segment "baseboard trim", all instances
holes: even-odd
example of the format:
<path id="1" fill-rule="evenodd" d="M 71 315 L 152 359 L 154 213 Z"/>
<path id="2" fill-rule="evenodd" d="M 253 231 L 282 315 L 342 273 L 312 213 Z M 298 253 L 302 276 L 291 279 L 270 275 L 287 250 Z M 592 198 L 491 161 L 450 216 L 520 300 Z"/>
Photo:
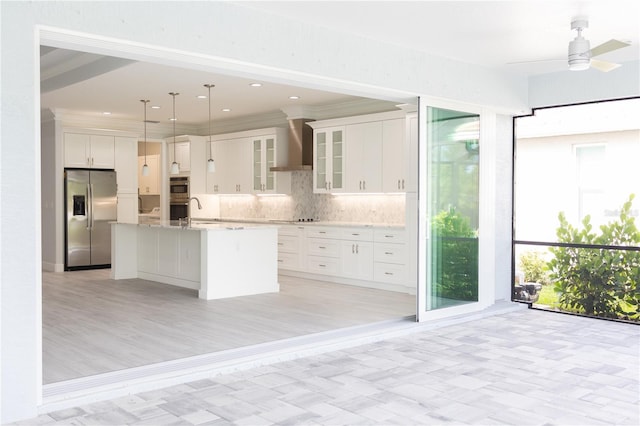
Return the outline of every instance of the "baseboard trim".
<path id="1" fill-rule="evenodd" d="M 42 270 L 48 272 L 64 272 L 64 264 L 53 263 L 49 262 L 44 262 L 43 260 L 42 265 Z"/>

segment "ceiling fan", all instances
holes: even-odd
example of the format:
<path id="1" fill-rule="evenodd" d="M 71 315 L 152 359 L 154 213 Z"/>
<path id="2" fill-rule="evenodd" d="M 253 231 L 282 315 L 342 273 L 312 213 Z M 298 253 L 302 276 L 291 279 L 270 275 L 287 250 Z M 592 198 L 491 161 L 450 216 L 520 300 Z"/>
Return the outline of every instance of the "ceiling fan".
<path id="1" fill-rule="evenodd" d="M 607 72 L 619 67 L 620 64 L 613 63 L 592 58 L 630 45 L 629 43 L 614 39 L 612 39 L 591 49 L 589 41 L 582 37 L 582 31 L 588 27 L 588 20 L 584 19 L 578 19 L 571 22 L 571 29 L 577 31 L 577 35 L 574 40 L 569 43 L 568 52 L 568 59 L 569 69 L 575 71 L 585 70 L 592 67 L 601 71 Z"/>
<path id="2" fill-rule="evenodd" d="M 614 39 L 612 39 L 593 48 L 590 48 L 590 42 L 582 36 L 582 31 L 588 27 L 588 21 L 585 17 L 580 19 L 576 19 L 571 22 L 571 29 L 577 31 L 577 36 L 569 43 L 568 50 L 568 62 L 569 70 L 578 71 L 589 69 L 591 67 L 603 72 L 607 72 L 622 66 L 620 64 L 594 59 L 594 57 L 629 46 L 630 43 Z M 554 61 L 563 59 L 552 59 L 548 60 L 528 61 L 509 63 L 511 64 Z"/>

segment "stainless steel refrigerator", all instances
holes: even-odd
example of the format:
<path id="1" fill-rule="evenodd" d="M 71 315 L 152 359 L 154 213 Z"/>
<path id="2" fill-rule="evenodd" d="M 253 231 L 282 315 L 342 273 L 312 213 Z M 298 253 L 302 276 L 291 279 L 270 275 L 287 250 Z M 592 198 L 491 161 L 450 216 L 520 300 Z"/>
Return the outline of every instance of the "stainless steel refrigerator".
<path id="1" fill-rule="evenodd" d="M 111 261 L 111 231 L 109 222 L 117 220 L 116 171 L 109 170 L 65 169 L 65 182 L 66 216 L 65 239 L 66 243 L 65 270 L 100 268 L 110 267 Z"/>

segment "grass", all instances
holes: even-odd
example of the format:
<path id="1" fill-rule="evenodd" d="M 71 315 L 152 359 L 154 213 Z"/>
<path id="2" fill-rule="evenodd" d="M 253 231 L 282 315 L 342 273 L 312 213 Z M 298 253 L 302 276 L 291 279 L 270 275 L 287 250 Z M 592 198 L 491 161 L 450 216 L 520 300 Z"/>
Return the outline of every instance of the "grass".
<path id="1" fill-rule="evenodd" d="M 543 305 L 547 306 L 551 308 L 558 308 L 559 306 L 558 298 L 558 294 L 555 293 L 553 285 L 549 284 L 550 285 L 543 285 L 540 294 L 538 301 L 535 303 L 538 305 Z"/>

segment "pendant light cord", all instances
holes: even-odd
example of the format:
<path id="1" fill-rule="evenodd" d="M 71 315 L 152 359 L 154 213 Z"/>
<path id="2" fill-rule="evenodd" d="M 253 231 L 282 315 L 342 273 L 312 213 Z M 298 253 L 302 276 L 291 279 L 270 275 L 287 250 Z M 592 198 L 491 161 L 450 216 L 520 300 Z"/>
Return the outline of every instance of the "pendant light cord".
<path id="1" fill-rule="evenodd" d="M 211 88 L 216 86 L 212 84 L 205 84 L 204 86 L 208 88 L 208 95 L 209 107 L 208 111 L 209 115 L 209 144 L 210 156 L 209 160 L 212 160 L 212 151 L 211 130 Z"/>

